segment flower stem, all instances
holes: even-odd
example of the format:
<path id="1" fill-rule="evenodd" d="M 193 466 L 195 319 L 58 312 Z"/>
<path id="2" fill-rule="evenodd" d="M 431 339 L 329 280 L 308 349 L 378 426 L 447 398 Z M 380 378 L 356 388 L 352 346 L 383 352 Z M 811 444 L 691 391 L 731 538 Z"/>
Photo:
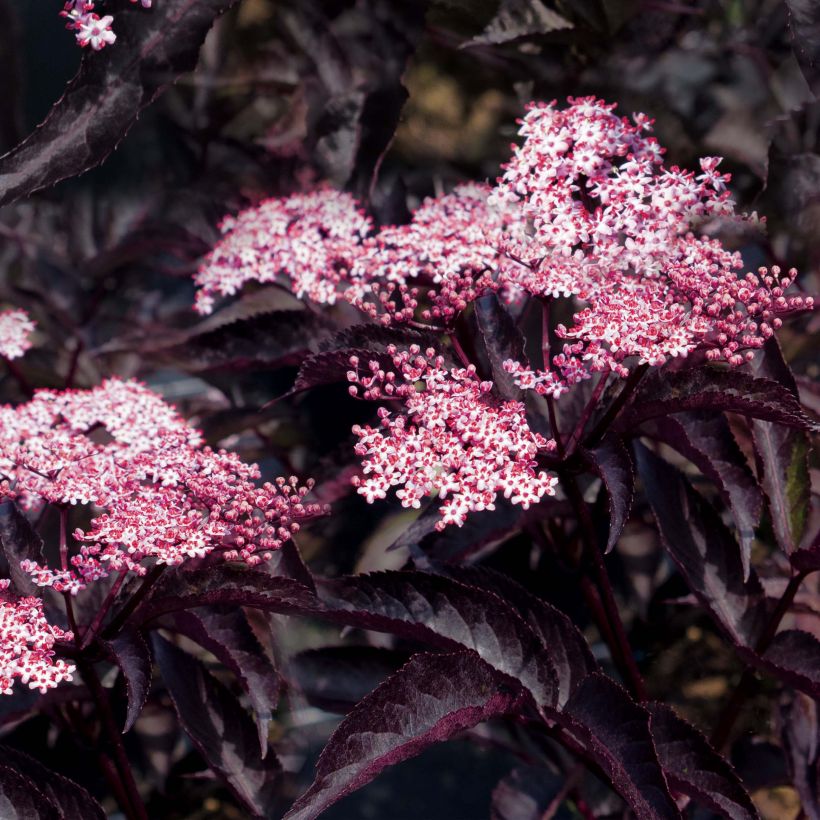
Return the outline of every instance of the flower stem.
<path id="1" fill-rule="evenodd" d="M 105 636 L 111 636 L 116 635 L 159 578 L 166 567 L 161 564 L 156 564 L 148 573 L 145 577 L 141 585 L 114 618 L 104 631 Z"/>
<path id="2" fill-rule="evenodd" d="M 712 746 L 719 751 L 724 747 L 739 716 L 745 703 L 755 690 L 757 683 L 754 667 L 747 666 L 724 709 L 720 720 L 711 738 Z M 770 645 L 784 616 L 788 611 L 807 573 L 799 572 L 792 576 L 786 588 L 754 646 L 754 654 L 762 654 Z"/>
<path id="3" fill-rule="evenodd" d="M 84 649 L 92 642 L 98 633 L 101 625 L 111 606 L 123 584 L 127 575 L 127 571 L 122 571 L 112 585 L 109 591 L 101 605 L 93 621 L 88 625 L 83 633 L 81 648 Z"/>
<path id="4" fill-rule="evenodd" d="M 603 438 L 610 426 L 633 393 L 649 366 L 645 364 L 639 366 L 631 372 L 624 386 L 601 419 L 590 434 L 586 442 L 587 446 L 594 446 Z"/>

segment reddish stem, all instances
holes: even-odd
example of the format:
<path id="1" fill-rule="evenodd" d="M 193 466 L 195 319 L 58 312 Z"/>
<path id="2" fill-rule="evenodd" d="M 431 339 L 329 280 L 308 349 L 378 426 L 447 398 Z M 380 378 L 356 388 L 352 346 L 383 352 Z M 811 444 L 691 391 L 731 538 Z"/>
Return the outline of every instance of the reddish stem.
<path id="1" fill-rule="evenodd" d="M 145 577 L 141 585 L 134 594 L 117 614 L 104 631 L 105 636 L 112 636 L 116 635 L 131 615 L 142 601 L 161 575 L 165 568 L 164 565 L 156 564 Z"/>
<path id="2" fill-rule="evenodd" d="M 109 591 L 101 605 L 92 623 L 87 626 L 83 634 L 81 649 L 86 649 L 97 635 L 102 624 L 127 576 L 127 571 L 122 571 L 112 585 Z"/>

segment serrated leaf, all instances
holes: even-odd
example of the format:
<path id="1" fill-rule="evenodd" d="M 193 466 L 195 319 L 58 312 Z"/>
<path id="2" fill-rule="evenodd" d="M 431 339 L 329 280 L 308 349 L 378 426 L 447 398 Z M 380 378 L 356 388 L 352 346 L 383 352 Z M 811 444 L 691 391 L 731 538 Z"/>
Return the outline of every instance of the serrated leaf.
<path id="1" fill-rule="evenodd" d="M 369 646 L 336 646 L 303 651 L 291 659 L 289 665 L 289 677 L 311 704 L 323 709 L 343 713 L 348 711 L 407 661 L 407 653 Z"/>
<path id="2" fill-rule="evenodd" d="M 329 740 L 317 763 L 315 780 L 285 816 L 286 820 L 312 820 L 338 800 L 369 782 L 383 769 L 414 756 L 431 744 L 445 740 L 492 717 L 503 714 L 512 708 L 520 693 L 514 682 L 508 682 L 473 652 L 464 651 L 450 654 L 418 654 L 367 697 L 345 718 Z"/>
<path id="3" fill-rule="evenodd" d="M 35 585 L 30 576 L 21 570 L 20 565 L 21 560 L 31 560 L 41 564 L 44 562 L 42 540 L 25 516 L 11 499 L 0 500 L 0 544 L 8 564 L 9 574 L 15 589 L 21 594 L 28 596 L 42 596 L 42 588 Z"/>
<path id="4" fill-rule="evenodd" d="M 554 803 L 558 799 L 564 785 L 564 778 L 546 768 L 534 766 L 519 766 L 499 782 L 493 792 L 491 810 L 491 820 L 544 820 L 548 817 L 560 820 L 570 820 L 574 815 L 566 809 L 555 811 Z"/>
<path id="5" fill-rule="evenodd" d="M 503 362 L 508 359 L 525 362 L 524 339 L 516 323 L 494 293 L 489 293 L 474 301 L 475 316 L 492 372 L 493 381 L 502 398 L 509 400 L 520 400 L 523 391 L 515 384 L 513 376 L 504 370 Z"/>
<path id="6" fill-rule="evenodd" d="M 113 640 L 103 643 L 110 655 L 122 672 L 126 687 L 127 709 L 123 733 L 128 732 L 133 726 L 140 714 L 149 694 L 152 680 L 152 660 L 148 646 L 142 634 L 133 630 L 123 630 Z"/>
<path id="7" fill-rule="evenodd" d="M 760 656 L 751 652 L 743 653 L 749 662 L 770 673 L 785 683 L 806 693 L 815 698 L 820 698 L 820 642 L 813 634 L 797 629 L 788 629 L 777 633 L 766 650 Z"/>
<path id="8" fill-rule="evenodd" d="M 705 410 L 732 412 L 801 429 L 812 429 L 817 426 L 808 418 L 794 395 L 781 384 L 766 378 L 757 378 L 739 370 L 718 370 L 711 366 L 674 372 L 659 369 L 650 371 L 644 378 L 634 398 L 612 427 L 620 432 L 631 432 L 638 425 L 650 419 L 681 412 Z"/>
<path id="9" fill-rule="evenodd" d="M 757 820 L 759 813 L 734 769 L 719 753 L 715 751 L 703 735 L 668 706 L 660 703 L 652 703 L 647 705 L 651 717 L 650 728 L 660 761 L 670 785 L 675 790 L 690 797 L 729 820 Z"/>
<path id="10" fill-rule="evenodd" d="M 737 444 L 727 421 L 723 414 L 702 413 L 682 413 L 657 420 L 655 427 L 657 437 L 674 448 L 693 463 L 708 478 L 715 483 L 733 514 L 740 538 L 741 556 L 743 564 L 744 578 L 748 578 L 752 543 L 762 507 L 762 494 L 742 452 Z"/>
<path id="11" fill-rule="evenodd" d="M 634 447 L 636 462 L 646 495 L 653 510 L 664 545 L 694 594 L 736 645 L 752 647 L 766 617 L 766 609 L 762 585 L 753 570 L 745 581 L 739 546 L 716 512 L 690 485 L 681 472 L 636 441 Z"/>
<path id="12" fill-rule="evenodd" d="M 77 818 L 84 820 L 105 820 L 106 814 L 98 802 L 83 788 L 76 783 L 61 775 L 50 770 L 29 756 L 8 747 L 0 747 L 0 765 L 11 767 L 18 773 L 33 782 L 46 799 L 52 803 L 66 820 Z M 5 819 L 6 813 L 0 814 Z"/>
<path id="13" fill-rule="evenodd" d="M 501 598 L 487 591 L 475 589 L 447 578 L 418 572 L 383 572 L 325 581 L 318 585 L 319 595 L 325 607 L 324 616 L 351 625 L 399 635 L 451 650 L 463 648 L 472 649 L 494 669 L 520 682 L 530 693 L 538 706 L 554 706 L 558 697 L 558 678 L 552 659 L 544 652 L 541 642 L 521 618 Z"/>
<path id="14" fill-rule="evenodd" d="M 762 486 L 768 500 L 773 527 L 779 546 L 788 554 L 792 554 L 799 546 L 807 524 L 810 501 L 810 488 L 808 458 L 809 440 L 806 432 L 770 422 L 755 419 L 752 423 L 753 436 L 760 469 Z M 775 338 L 768 340 L 762 353 L 755 363 L 757 373 L 778 383 L 798 402 L 798 390 L 793 375 L 783 357 Z"/>
<path id="15" fill-rule="evenodd" d="M 228 9 L 236 0 L 165 0 L 146 12 L 136 7 L 123 6 L 117 13 L 117 45 L 100 52 L 87 52 L 79 72 L 41 125 L 25 140 L 0 159 L 0 206 L 99 165 L 119 143 L 144 109 L 181 74 L 195 67 L 200 46 L 215 18 Z"/>
<path id="16" fill-rule="evenodd" d="M 55 804 L 45 796 L 30 778 L 8 765 L 0 765 L 0 816 L 5 820 L 61 820 L 61 813 Z"/>
<path id="17" fill-rule="evenodd" d="M 258 817 L 271 816 L 282 771 L 275 756 L 269 753 L 263 760 L 259 754 L 257 733 L 253 722 L 228 689 L 211 675 L 201 662 L 155 633 L 152 637 L 155 655 L 165 683 L 186 733 L 213 770 L 225 780 L 240 800 Z"/>
<path id="18" fill-rule="evenodd" d="M 174 617 L 174 625 L 181 632 L 209 651 L 234 674 L 248 697 L 255 716 L 261 753 L 265 755 L 267 751 L 268 729 L 279 698 L 280 679 L 272 663 L 255 636 L 242 609 L 237 607 L 199 607 L 194 609 L 177 613 Z"/>
<path id="19" fill-rule="evenodd" d="M 547 6 L 540 0 L 501 0 L 496 14 L 480 35 L 473 38 L 466 45 L 500 44 L 531 35 L 540 35 L 555 31 L 574 28 L 571 22 Z"/>
<path id="20" fill-rule="evenodd" d="M 607 436 L 600 445 L 587 452 L 595 472 L 602 480 L 606 489 L 609 506 L 609 527 L 605 552 L 610 553 L 617 543 L 631 512 L 634 493 L 634 466 L 628 450 L 621 439 L 615 436 Z"/>

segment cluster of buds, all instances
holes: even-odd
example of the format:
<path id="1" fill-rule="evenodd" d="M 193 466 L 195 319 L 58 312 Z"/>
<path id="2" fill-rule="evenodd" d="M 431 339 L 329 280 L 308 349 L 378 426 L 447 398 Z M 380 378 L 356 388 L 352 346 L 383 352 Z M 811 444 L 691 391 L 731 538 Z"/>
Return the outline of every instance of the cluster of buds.
<path id="1" fill-rule="evenodd" d="M 30 334 L 35 330 L 35 324 L 24 310 L 17 309 L 0 312 L 0 357 L 9 360 L 21 357 L 31 347 Z"/>
<path id="2" fill-rule="evenodd" d="M 107 15 L 101 17 L 95 12 L 96 0 L 67 0 L 60 14 L 67 20 L 66 28 L 75 32 L 77 43 L 82 47 L 90 47 L 96 51 L 102 50 L 105 46 L 113 44 L 116 40 L 116 36 L 111 27 L 113 23 L 113 16 Z M 143 8 L 150 8 L 153 0 L 131 0 L 132 3 L 140 2 Z"/>
<path id="3" fill-rule="evenodd" d="M 493 383 L 479 380 L 474 367 L 445 369 L 443 358 L 430 349 L 422 352 L 417 345 L 401 352 L 392 346 L 387 349 L 395 370 L 385 370 L 374 360 L 364 370 L 354 355 L 348 375 L 351 393 L 369 399 L 401 399 L 404 411 L 395 413 L 380 407 L 381 430 L 357 426 L 352 430 L 359 440 L 354 450 L 362 459 L 364 476 L 354 480 L 359 492 L 369 503 L 385 498 L 389 489 L 398 487 L 396 494 L 404 507 L 419 508 L 422 498 L 435 495 L 443 501 L 438 529 L 454 524 L 461 527 L 471 511 L 493 510 L 499 493 L 524 509 L 553 493 L 557 478 L 537 469 L 538 455 L 553 451 L 555 444 L 529 429 L 523 403 L 499 400 L 492 394 Z"/>

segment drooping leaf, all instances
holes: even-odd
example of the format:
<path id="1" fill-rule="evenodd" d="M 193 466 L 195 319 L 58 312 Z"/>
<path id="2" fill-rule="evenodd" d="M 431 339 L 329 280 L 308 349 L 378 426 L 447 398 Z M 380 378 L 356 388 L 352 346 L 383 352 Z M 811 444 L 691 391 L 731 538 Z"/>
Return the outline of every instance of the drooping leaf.
<path id="1" fill-rule="evenodd" d="M 573 28 L 572 22 L 546 6 L 541 0 L 501 0 L 497 13 L 481 34 L 473 38 L 465 45 L 480 45 L 505 43 L 519 38 Z"/>
<path id="2" fill-rule="evenodd" d="M 677 715 L 673 709 L 661 703 L 653 703 L 646 706 L 651 716 L 650 728 L 660 762 L 664 769 L 668 782 L 673 789 L 689 796 L 729 820 L 756 820 L 760 815 L 737 774 L 725 758 L 713 749 L 705 737 L 689 723 Z"/>
<path id="3" fill-rule="evenodd" d="M 817 701 L 797 692 L 780 706 L 780 733 L 793 784 L 801 799 L 803 809 L 809 820 L 820 820 L 820 742 L 820 725 Z"/>
<path id="4" fill-rule="evenodd" d="M 215 18 L 228 9 L 236 0 L 167 0 L 146 12 L 134 6 L 123 6 L 117 13 L 117 47 L 86 54 L 79 72 L 41 125 L 25 140 L 0 159 L 0 204 L 5 204 L 99 165 L 118 144 L 143 110 L 181 74 L 194 68 L 200 47 Z"/>
<path id="5" fill-rule="evenodd" d="M 472 649 L 494 669 L 520 682 L 530 693 L 538 706 L 553 706 L 558 699 L 558 680 L 553 660 L 544 650 L 540 640 L 514 610 L 495 594 L 473 588 L 444 577 L 417 572 L 382 572 L 325 581 L 318 585 L 319 595 L 325 607 L 323 615 L 346 624 L 399 635 L 451 650 L 465 648 Z"/>
<path id="6" fill-rule="evenodd" d="M 565 779 L 553 771 L 542 767 L 521 765 L 500 781 L 493 792 L 491 811 L 491 820 L 543 820 L 547 817 L 568 820 L 573 817 L 573 813 L 566 809 L 556 808 L 555 803 L 559 800 Z"/>
<path id="7" fill-rule="evenodd" d="M 281 770 L 275 755 L 269 753 L 264 759 L 260 756 L 258 738 L 254 723 L 229 690 L 209 673 L 202 663 L 154 632 L 152 638 L 155 655 L 165 683 L 186 733 L 212 769 L 225 780 L 237 796 L 256 817 L 269 816 L 273 811 Z"/>
<path id="8" fill-rule="evenodd" d="M 5 820 L 62 820 L 60 812 L 56 805 L 49 799 L 45 795 L 29 777 L 8 765 L 0 765 L 0 815 Z"/>
<path id="9" fill-rule="evenodd" d="M 609 553 L 616 545 L 630 514 L 634 495 L 634 466 L 628 450 L 621 439 L 615 436 L 607 436 L 600 445 L 587 452 L 593 468 L 602 480 L 606 489 L 609 505 L 609 528 L 605 552 Z"/>
<path id="10" fill-rule="evenodd" d="M 140 714 L 150 691 L 152 676 L 152 658 L 147 644 L 141 632 L 125 629 L 110 641 L 105 643 L 106 648 L 114 661 L 120 668 L 126 685 L 127 710 L 123 733 L 128 732 L 133 726 Z"/>
<path id="11" fill-rule="evenodd" d="M 322 709 L 344 713 L 348 711 L 407 661 L 406 653 L 370 646 L 337 646 L 303 651 L 291 659 L 289 666 L 289 676 L 310 703 Z"/>
<path id="12" fill-rule="evenodd" d="M 676 413 L 705 410 L 732 412 L 801 429 L 812 429 L 815 425 L 806 415 L 796 398 L 787 388 L 770 379 L 755 377 L 738 370 L 718 370 L 711 366 L 674 372 L 658 369 L 649 371 L 643 380 L 634 398 L 612 426 L 618 431 L 632 431 L 638 425 L 647 420 Z"/>
<path id="13" fill-rule="evenodd" d="M 242 609 L 238 607 L 201 607 L 176 613 L 173 624 L 180 631 L 214 654 L 236 677 L 248 697 L 255 716 L 261 752 L 264 757 L 267 751 L 269 725 L 279 698 L 280 679 L 271 661 L 256 638 Z"/>
<path id="14" fill-rule="evenodd" d="M 737 646 L 753 646 L 766 615 L 762 585 L 753 570 L 745 581 L 739 546 L 714 509 L 690 485 L 681 472 L 636 441 L 633 449 L 644 490 L 654 513 L 663 543 L 695 595 Z"/>
<path id="15" fill-rule="evenodd" d="M 524 337 L 513 319 L 494 293 L 490 293 L 479 298 L 474 302 L 475 316 L 492 372 L 493 381 L 502 398 L 509 400 L 520 400 L 523 391 L 515 384 L 513 376 L 504 370 L 503 364 L 508 358 L 525 363 L 524 344 Z"/>
<path id="16" fill-rule="evenodd" d="M 603 770 L 640 820 L 661 820 L 665 818 L 680 818 L 680 814 L 669 793 L 668 786 L 650 733 L 650 714 L 645 708 L 635 703 L 623 689 L 602 673 L 594 673 L 582 681 L 557 719 L 582 748 Z"/>
<path id="17" fill-rule="evenodd" d="M 50 770 L 29 756 L 9 747 L 0 747 L 0 765 L 9 767 L 30 780 L 48 801 L 54 805 L 65 819 L 80 818 L 84 820 L 105 820 L 106 814 L 98 802 L 83 788 L 76 783 L 61 775 Z"/>
<path id="18" fill-rule="evenodd" d="M 21 570 L 20 565 L 21 560 L 30 560 L 43 563 L 43 541 L 12 499 L 0 500 L 0 541 L 8 566 L 9 575 L 16 590 L 21 594 L 28 596 L 42 596 L 42 589 L 34 584 L 30 576 Z"/>
<path id="19" fill-rule="evenodd" d="M 808 462 L 809 440 L 806 431 L 756 419 L 752 423 L 753 436 L 762 479 L 762 486 L 767 498 L 774 531 L 779 545 L 788 554 L 793 553 L 799 546 L 807 524 L 810 499 L 810 487 Z M 757 374 L 778 383 L 793 396 L 795 401 L 799 400 L 797 386 L 792 373 L 785 361 L 776 339 L 773 337 L 767 341 L 762 353 L 755 361 Z"/>
<path id="20" fill-rule="evenodd" d="M 673 447 L 694 464 L 708 478 L 715 483 L 732 512 L 740 538 L 741 556 L 743 562 L 744 578 L 749 578 L 751 547 L 762 506 L 762 494 L 742 452 L 736 442 L 725 416 L 718 414 L 701 412 L 697 413 L 682 413 L 657 420 L 655 427 L 657 437 Z"/>
<path id="21" fill-rule="evenodd" d="M 514 681 L 507 681 L 473 652 L 463 651 L 450 654 L 418 654 L 367 697 L 345 718 L 329 740 L 316 766 L 315 780 L 286 815 L 286 820 L 312 820 L 338 800 L 369 782 L 385 768 L 414 756 L 430 745 L 447 739 L 492 717 L 502 715 L 511 709 L 521 694 Z"/>

